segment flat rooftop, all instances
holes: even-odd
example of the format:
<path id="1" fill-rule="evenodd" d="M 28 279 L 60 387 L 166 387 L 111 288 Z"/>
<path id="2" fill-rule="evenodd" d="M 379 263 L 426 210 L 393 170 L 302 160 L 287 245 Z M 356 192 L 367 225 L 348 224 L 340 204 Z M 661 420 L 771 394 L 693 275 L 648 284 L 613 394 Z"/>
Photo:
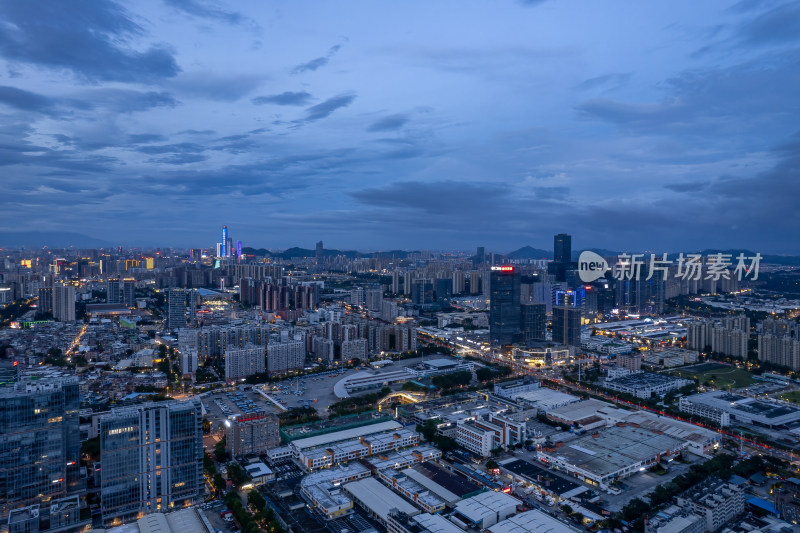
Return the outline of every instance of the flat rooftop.
<path id="1" fill-rule="evenodd" d="M 361 480 L 345 484 L 343 488 L 364 506 L 368 507 L 370 511 L 386 522 L 391 510 L 395 509 L 408 515 L 415 515 L 420 513 L 420 510 L 382 484 L 374 478 L 366 478 Z"/>
<path id="2" fill-rule="evenodd" d="M 374 424 L 343 430 L 301 439 L 295 440 L 289 445 L 299 450 L 303 450 L 328 445 L 334 443 L 356 438 L 399 429 L 404 426 L 398 422 L 392 420 Z"/>
<path id="3" fill-rule="evenodd" d="M 526 512 L 514 515 L 509 518 L 487 528 L 487 532 L 492 533 L 556 533 L 577 532 L 581 530 L 572 527 L 538 510 L 532 510 Z"/>
<path id="4" fill-rule="evenodd" d="M 548 452 L 549 455 L 601 478 L 652 458 L 669 450 L 674 451 L 682 447 L 683 442 L 673 437 L 648 430 L 629 426 L 621 427 L 613 426 L 599 431 L 596 436 L 588 433 L 571 441 L 552 452 Z"/>
<path id="5" fill-rule="evenodd" d="M 583 486 L 579 484 L 559 476 L 547 470 L 529 462 L 517 458 L 516 460 L 501 464 L 500 467 L 514 473 L 525 477 L 552 492 L 558 495 L 563 495 Z"/>

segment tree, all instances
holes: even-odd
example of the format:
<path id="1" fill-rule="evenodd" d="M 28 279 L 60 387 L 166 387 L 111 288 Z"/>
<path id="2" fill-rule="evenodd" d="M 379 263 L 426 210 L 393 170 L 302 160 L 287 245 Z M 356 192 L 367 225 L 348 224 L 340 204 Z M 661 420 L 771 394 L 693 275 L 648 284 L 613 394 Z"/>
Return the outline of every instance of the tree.
<path id="1" fill-rule="evenodd" d="M 216 459 L 220 462 L 225 461 L 228 455 L 226 449 L 226 437 L 223 437 L 215 446 L 215 450 L 214 452 Z"/>
<path id="2" fill-rule="evenodd" d="M 264 498 L 256 489 L 252 489 L 247 493 L 247 497 L 248 505 L 255 509 L 256 511 L 260 511 L 266 507 L 266 502 Z"/>
<path id="3" fill-rule="evenodd" d="M 486 462 L 486 468 L 490 470 L 493 470 L 499 468 L 499 467 L 498 463 L 493 459 L 491 459 Z"/>

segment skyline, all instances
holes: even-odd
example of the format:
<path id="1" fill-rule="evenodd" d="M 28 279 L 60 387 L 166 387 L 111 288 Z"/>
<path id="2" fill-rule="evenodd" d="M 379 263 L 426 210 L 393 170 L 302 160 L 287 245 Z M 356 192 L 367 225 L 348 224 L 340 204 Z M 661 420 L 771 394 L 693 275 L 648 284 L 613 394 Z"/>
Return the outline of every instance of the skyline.
<path id="1" fill-rule="evenodd" d="M 526 245 L 549 250 L 553 233 L 575 234 L 577 247 L 681 250 L 746 248 L 763 253 L 800 253 L 792 228 L 800 227 L 800 135 L 797 124 L 800 86 L 800 6 L 768 1 L 603 5 L 547 1 L 447 2 L 405 5 L 362 2 L 314 6 L 185 0 L 153 1 L 124 7 L 111 1 L 75 2 L 68 7 L 48 2 L 4 3 L 0 9 L 0 155 L 0 234 L 22 231 L 74 232 L 113 244 L 209 247 L 218 228 L 227 224 L 235 240 L 257 248 L 311 247 L 319 239 L 338 249 L 471 249 L 479 245 L 507 252 Z"/>

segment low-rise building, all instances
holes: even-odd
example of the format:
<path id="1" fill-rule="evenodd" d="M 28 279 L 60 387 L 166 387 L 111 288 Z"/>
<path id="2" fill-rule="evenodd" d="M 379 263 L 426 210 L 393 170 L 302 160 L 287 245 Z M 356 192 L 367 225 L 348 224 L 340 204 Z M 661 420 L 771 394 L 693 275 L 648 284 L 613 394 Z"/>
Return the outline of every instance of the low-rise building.
<path id="1" fill-rule="evenodd" d="M 485 529 L 515 514 L 517 510 L 517 505 L 521 503 L 518 499 L 508 494 L 501 492 L 487 491 L 457 503 L 451 516 L 450 520 L 465 530 L 469 528 Z"/>
<path id="2" fill-rule="evenodd" d="M 716 421 L 722 421 L 726 424 L 740 422 L 768 427 L 787 425 L 800 420 L 800 409 L 786 402 L 754 398 L 724 391 L 712 391 L 681 398 L 679 405 L 681 410 L 709 418 Z M 728 414 L 730 418 L 725 418 L 722 413 Z"/>
<path id="3" fill-rule="evenodd" d="M 707 532 L 717 532 L 726 524 L 735 518 L 743 514 L 745 501 L 743 488 L 714 477 L 710 477 L 677 497 L 676 502 L 678 506 L 704 518 Z"/>
<path id="4" fill-rule="evenodd" d="M 683 387 L 695 383 L 691 380 L 675 377 L 663 374 L 659 374 L 648 372 L 636 372 L 626 376 L 618 377 L 614 379 L 606 379 L 603 386 L 608 389 L 636 396 L 637 398 L 648 399 L 654 395 L 662 396 L 670 391 L 679 389 Z"/>

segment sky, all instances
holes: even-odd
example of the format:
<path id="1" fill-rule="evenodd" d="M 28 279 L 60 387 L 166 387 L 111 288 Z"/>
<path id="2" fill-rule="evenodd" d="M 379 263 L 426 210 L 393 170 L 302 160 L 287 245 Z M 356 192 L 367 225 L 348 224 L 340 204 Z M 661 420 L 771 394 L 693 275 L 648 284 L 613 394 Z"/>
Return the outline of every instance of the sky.
<path id="1" fill-rule="evenodd" d="M 553 233 L 572 233 L 574 246 L 623 250 L 686 251 L 709 248 L 742 248 L 769 253 L 800 253 L 800 3 L 763 0 L 724 1 L 468 0 L 353 1 L 79 0 L 0 0 L 0 231 L 76 232 L 116 244 L 209 247 L 218 241 L 222 224 L 246 246 L 277 248 L 294 246 L 368 250 L 475 248 L 505 252 L 527 245 L 551 249 Z"/>

